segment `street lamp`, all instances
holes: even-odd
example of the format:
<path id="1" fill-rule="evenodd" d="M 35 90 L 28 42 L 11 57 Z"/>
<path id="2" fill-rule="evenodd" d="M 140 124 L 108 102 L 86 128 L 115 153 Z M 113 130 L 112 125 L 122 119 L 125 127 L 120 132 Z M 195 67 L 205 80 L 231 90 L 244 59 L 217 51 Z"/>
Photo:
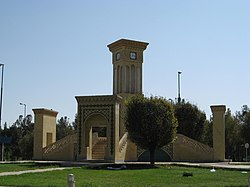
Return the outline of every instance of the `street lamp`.
<path id="1" fill-rule="evenodd" d="M 248 157 L 247 150 L 249 147 L 249 143 L 247 143 L 245 144 L 246 154 L 246 163 L 248 161 Z"/>
<path id="2" fill-rule="evenodd" d="M 0 65 L 2 69 L 1 80 L 1 90 L 0 105 L 0 129 L 1 129 L 2 115 L 2 110 L 3 96 L 3 83 L 4 69 L 4 64 L 0 64 Z"/>
<path id="3" fill-rule="evenodd" d="M 180 70 L 178 73 L 178 103 L 182 102 L 181 101 L 180 90 L 180 76 L 182 72 Z"/>
<path id="4" fill-rule="evenodd" d="M 26 115 L 26 104 L 25 103 L 21 103 L 19 104 L 24 106 L 24 118 L 23 116 L 24 120 L 24 126 L 26 121 L 26 119 L 25 121 Z"/>

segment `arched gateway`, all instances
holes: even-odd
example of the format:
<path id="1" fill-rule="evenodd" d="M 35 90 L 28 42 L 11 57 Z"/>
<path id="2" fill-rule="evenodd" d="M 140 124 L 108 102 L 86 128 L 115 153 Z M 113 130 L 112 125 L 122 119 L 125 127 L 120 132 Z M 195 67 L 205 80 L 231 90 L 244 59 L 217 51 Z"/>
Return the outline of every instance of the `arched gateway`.
<path id="1" fill-rule="evenodd" d="M 124 161 L 130 161 L 147 160 L 148 156 L 146 150 L 138 149 L 133 143 L 129 141 L 127 133 L 124 126 L 123 116 L 124 108 L 124 102 L 127 97 L 134 94 L 143 94 L 142 89 L 142 75 L 143 53 L 149 43 L 124 39 L 121 39 L 107 46 L 112 53 L 113 75 L 113 95 L 89 96 L 76 96 L 77 104 L 77 112 L 78 116 L 77 133 L 66 137 L 58 141 L 55 141 L 55 125 L 57 112 L 45 109 L 34 109 L 35 117 L 34 142 L 34 159 L 45 160 L 102 160 L 115 162 Z M 160 161 L 213 161 L 224 160 L 225 154 L 225 121 L 224 116 L 225 110 L 225 106 L 211 106 L 214 118 L 213 133 L 213 148 L 179 134 L 173 143 L 165 146 L 157 152 Z"/>
<path id="2" fill-rule="evenodd" d="M 119 140 L 119 114 L 120 105 L 122 101 L 120 97 L 116 95 L 112 96 L 82 96 L 76 97 L 78 104 L 78 120 L 79 118 L 78 127 L 77 137 L 78 143 L 78 160 L 93 160 L 93 149 L 98 143 L 106 138 L 106 144 L 102 144 L 106 147 L 101 147 L 101 149 L 104 149 L 104 155 L 101 159 L 110 160 L 115 160 L 115 152 L 117 152 Z M 103 128 L 105 132 L 104 132 L 102 137 L 100 137 L 98 132 L 93 132 L 93 128 Z"/>

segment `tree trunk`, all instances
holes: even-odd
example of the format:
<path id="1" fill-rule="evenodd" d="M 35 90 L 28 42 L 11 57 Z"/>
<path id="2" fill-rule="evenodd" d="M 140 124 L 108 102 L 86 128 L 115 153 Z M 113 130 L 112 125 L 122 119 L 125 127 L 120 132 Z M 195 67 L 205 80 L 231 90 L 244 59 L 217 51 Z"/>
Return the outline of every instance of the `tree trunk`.
<path id="1" fill-rule="evenodd" d="M 155 164 L 155 149 L 151 149 L 149 150 L 150 152 L 150 164 L 153 165 Z"/>

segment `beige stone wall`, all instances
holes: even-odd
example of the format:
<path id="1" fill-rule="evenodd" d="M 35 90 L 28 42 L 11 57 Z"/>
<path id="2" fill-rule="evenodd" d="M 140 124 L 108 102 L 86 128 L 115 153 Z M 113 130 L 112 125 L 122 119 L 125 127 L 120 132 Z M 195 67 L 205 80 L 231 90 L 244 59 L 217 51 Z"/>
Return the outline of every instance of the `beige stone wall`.
<path id="1" fill-rule="evenodd" d="M 43 145 L 41 146 L 45 147 L 52 143 L 54 143 L 56 140 L 56 117 L 54 116 L 44 115 L 43 118 L 43 124 L 44 122 L 43 131 Z M 47 142 L 47 133 L 51 133 L 52 135 L 52 140 L 51 142 Z"/>
<path id="2" fill-rule="evenodd" d="M 125 161 L 137 161 L 138 157 L 137 159 L 137 146 L 132 142 L 128 139 L 127 146 L 127 151 L 125 157 Z"/>
<path id="3" fill-rule="evenodd" d="M 34 120 L 35 118 L 34 133 L 34 142 L 33 155 L 33 159 L 38 159 L 36 160 L 43 159 L 43 148 L 47 146 L 48 146 L 49 143 L 53 143 L 56 141 L 56 117 L 58 113 L 58 112 L 51 110 L 45 109 L 41 108 L 43 109 L 33 109 L 33 111 L 35 115 Z M 50 138 L 48 137 L 48 133 L 50 133 L 49 137 L 50 135 L 51 137 Z"/>
<path id="4" fill-rule="evenodd" d="M 73 161 L 75 160 L 74 153 L 74 144 L 72 143 L 64 147 L 64 149 L 56 152 L 53 152 L 49 154 L 47 154 L 43 156 L 43 160 L 48 160 L 65 161 Z"/>
<path id="5" fill-rule="evenodd" d="M 225 159 L 225 113 L 226 109 L 225 105 L 214 105 L 216 106 L 211 106 L 211 108 L 213 115 L 213 147 L 214 151 L 213 160 L 216 161 L 224 161 Z"/>
<path id="6" fill-rule="evenodd" d="M 174 141 L 173 146 L 173 161 L 212 161 L 213 159 L 213 149 L 210 147 L 206 145 L 192 139 L 180 134 L 177 134 L 177 139 Z"/>
<path id="7" fill-rule="evenodd" d="M 43 160 L 55 160 L 64 161 L 62 160 L 69 161 L 74 161 L 76 158 L 77 140 L 77 134 L 71 134 L 73 135 L 69 135 L 54 143 L 49 146 L 46 147 L 42 150 L 44 150 L 43 155 Z"/>
<path id="8" fill-rule="evenodd" d="M 43 116 L 41 115 L 36 115 L 35 113 L 35 117 L 34 134 L 33 155 L 33 159 L 42 159 L 43 149 L 42 150 L 43 146 L 43 128 L 41 124 L 43 124 Z"/>

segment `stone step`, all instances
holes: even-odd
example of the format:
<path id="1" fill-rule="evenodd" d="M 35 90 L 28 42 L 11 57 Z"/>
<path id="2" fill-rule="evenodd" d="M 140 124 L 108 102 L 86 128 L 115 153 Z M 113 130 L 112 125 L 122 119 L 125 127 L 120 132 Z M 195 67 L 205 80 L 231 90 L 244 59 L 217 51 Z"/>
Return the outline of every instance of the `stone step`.
<path id="1" fill-rule="evenodd" d="M 92 159 L 95 160 L 103 160 L 104 158 L 105 152 L 105 148 L 107 144 L 107 140 L 103 140 L 99 141 L 93 148 L 92 153 Z"/>

